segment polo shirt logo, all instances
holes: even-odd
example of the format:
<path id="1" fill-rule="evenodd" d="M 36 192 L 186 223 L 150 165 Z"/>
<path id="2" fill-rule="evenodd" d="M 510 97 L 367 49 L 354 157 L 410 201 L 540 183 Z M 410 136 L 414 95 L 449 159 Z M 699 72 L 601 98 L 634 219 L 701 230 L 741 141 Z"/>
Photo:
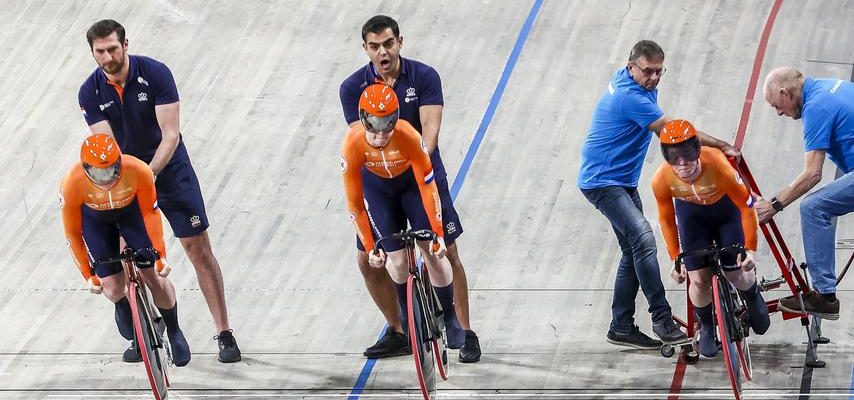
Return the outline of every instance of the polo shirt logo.
<path id="1" fill-rule="evenodd" d="M 103 111 L 108 108 L 114 104 L 114 101 L 112 100 L 104 104 L 100 104 L 99 107 L 101 111 Z"/>
<path id="2" fill-rule="evenodd" d="M 149 86 L 149 84 L 143 77 L 139 76 L 137 79 L 137 81 L 141 84 L 145 84 L 143 85 Z"/>
<path id="3" fill-rule="evenodd" d="M 416 93 L 416 89 L 413 87 L 409 87 L 406 91 L 405 102 L 408 103 L 411 101 L 415 101 L 419 98 L 418 97 Z"/>
<path id="4" fill-rule="evenodd" d="M 141 93 L 138 93 L 138 101 L 141 102 L 147 102 L 148 100 L 148 98 L 147 93 L 143 92 L 139 92 Z"/>

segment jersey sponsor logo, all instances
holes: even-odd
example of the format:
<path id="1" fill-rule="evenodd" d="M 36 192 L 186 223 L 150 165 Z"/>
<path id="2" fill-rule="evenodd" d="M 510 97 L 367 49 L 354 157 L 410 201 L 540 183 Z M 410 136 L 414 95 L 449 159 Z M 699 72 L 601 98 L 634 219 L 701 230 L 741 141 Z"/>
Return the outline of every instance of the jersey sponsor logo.
<path id="1" fill-rule="evenodd" d="M 145 86 L 149 86 L 149 84 L 143 77 L 139 76 L 137 79 L 137 80 L 140 84 L 144 84 Z"/>
<path id="2" fill-rule="evenodd" d="M 426 154 L 429 154 L 428 149 L 426 143 L 422 137 L 421 142 L 421 147 L 422 151 Z"/>
<path id="3" fill-rule="evenodd" d="M 144 92 L 140 92 L 139 94 L 138 92 L 138 101 L 141 102 L 147 102 L 148 100 L 148 94 Z"/>
<path id="4" fill-rule="evenodd" d="M 437 212 L 435 215 L 435 220 L 441 222 L 442 220 L 442 216 L 441 212 Z"/>
<path id="5" fill-rule="evenodd" d="M 157 210 L 159 209 L 159 205 L 157 201 L 156 199 L 153 205 L 153 209 L 152 207 L 153 210 Z"/>
<path id="6" fill-rule="evenodd" d="M 355 213 L 351 213 L 353 212 L 349 213 L 348 212 L 348 217 L 351 222 L 355 222 L 356 218 L 356 217 Z"/>
<path id="7" fill-rule="evenodd" d="M 196 215 L 192 215 L 189 220 L 193 228 L 197 227 L 201 225 L 200 216 Z"/>
<path id="8" fill-rule="evenodd" d="M 342 154 L 340 158 L 340 163 L 341 173 L 345 173 L 347 170 L 347 162 L 344 156 Z"/>
<path id="9" fill-rule="evenodd" d="M 108 108 L 112 106 L 114 103 L 113 99 L 112 101 L 111 99 L 110 101 L 104 104 L 100 104 L 99 107 L 101 111 L 103 111 Z"/>
<path id="10" fill-rule="evenodd" d="M 841 80 L 837 80 L 837 81 L 830 91 L 831 94 L 835 94 L 844 81 Z"/>
<path id="11" fill-rule="evenodd" d="M 59 204 L 60 208 L 63 208 L 65 203 L 64 200 L 64 196 L 62 190 L 63 189 L 59 189 Z"/>
<path id="12" fill-rule="evenodd" d="M 389 160 L 385 161 L 365 161 L 364 166 L 370 168 L 394 168 L 401 165 L 405 164 L 408 160 Z"/>

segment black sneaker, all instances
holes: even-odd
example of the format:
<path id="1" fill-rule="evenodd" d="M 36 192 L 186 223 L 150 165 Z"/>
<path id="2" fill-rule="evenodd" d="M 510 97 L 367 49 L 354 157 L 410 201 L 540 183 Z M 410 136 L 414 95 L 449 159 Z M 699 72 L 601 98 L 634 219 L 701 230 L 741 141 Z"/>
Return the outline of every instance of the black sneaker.
<path id="1" fill-rule="evenodd" d="M 661 340 L 665 344 L 678 344 L 687 341 L 687 336 L 676 324 L 670 317 L 661 323 L 653 325 L 653 331 Z"/>
<path id="2" fill-rule="evenodd" d="M 805 312 L 816 316 L 823 319 L 831 320 L 835 320 L 839 319 L 839 310 L 840 306 L 838 298 L 832 302 L 827 300 L 820 294 L 813 290 L 803 296 L 804 308 L 802 312 L 800 302 L 797 297 L 789 297 L 779 300 L 778 309 L 793 313 L 798 313 Z"/>
<path id="3" fill-rule="evenodd" d="M 463 363 L 474 363 L 479 361 L 481 357 L 481 351 L 478 338 L 475 332 L 471 330 L 465 330 L 465 344 L 460 348 L 458 360 Z"/>
<path id="4" fill-rule="evenodd" d="M 240 350 L 233 335 L 232 330 L 221 331 L 220 334 L 213 338 L 218 341 L 219 353 L 217 358 L 220 363 L 232 363 L 240 361 L 242 359 Z"/>
<path id="5" fill-rule="evenodd" d="M 364 351 L 363 355 L 369 358 L 383 358 L 407 355 L 411 355 L 412 353 L 407 336 L 401 333 L 396 332 L 391 329 L 387 329 L 385 335 L 381 338 L 372 346 L 368 348 Z"/>
<path id="6" fill-rule="evenodd" d="M 121 359 L 125 362 L 131 363 L 142 362 L 142 357 L 138 347 L 136 341 L 131 341 L 130 345 L 124 352 Z"/>
<path id="7" fill-rule="evenodd" d="M 633 326 L 632 331 L 628 334 L 617 334 L 609 330 L 606 336 L 606 341 L 612 344 L 634 348 L 643 350 L 658 349 L 662 346 L 661 342 L 650 337 L 641 332 L 637 326 Z"/>

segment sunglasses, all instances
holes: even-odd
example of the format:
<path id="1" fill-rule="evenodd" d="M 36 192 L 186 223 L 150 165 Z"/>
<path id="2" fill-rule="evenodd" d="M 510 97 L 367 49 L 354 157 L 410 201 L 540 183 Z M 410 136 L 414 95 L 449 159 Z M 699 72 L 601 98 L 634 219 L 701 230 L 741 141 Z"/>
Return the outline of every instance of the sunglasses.
<path id="1" fill-rule="evenodd" d="M 645 77 L 650 77 L 654 74 L 656 74 L 660 77 L 664 75 L 667 71 L 666 67 L 656 68 L 640 68 L 640 66 L 636 64 L 632 63 L 633 66 L 640 70 Z"/>

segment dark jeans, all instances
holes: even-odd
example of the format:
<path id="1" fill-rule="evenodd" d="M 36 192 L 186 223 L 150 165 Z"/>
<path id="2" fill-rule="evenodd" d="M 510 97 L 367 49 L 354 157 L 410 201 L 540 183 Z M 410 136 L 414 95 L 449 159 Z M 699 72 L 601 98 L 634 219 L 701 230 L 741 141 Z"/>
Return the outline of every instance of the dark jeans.
<path id="1" fill-rule="evenodd" d="M 653 324 L 659 324 L 671 318 L 671 309 L 665 297 L 665 292 L 660 275 L 655 238 L 648 221 L 644 218 L 641 201 L 636 188 L 630 188 L 615 186 L 609 186 L 595 189 L 581 190 L 584 195 L 609 221 L 618 239 L 622 253 L 615 281 L 610 330 L 617 334 L 629 334 L 634 326 L 635 300 L 640 286 L 648 302 Z"/>

